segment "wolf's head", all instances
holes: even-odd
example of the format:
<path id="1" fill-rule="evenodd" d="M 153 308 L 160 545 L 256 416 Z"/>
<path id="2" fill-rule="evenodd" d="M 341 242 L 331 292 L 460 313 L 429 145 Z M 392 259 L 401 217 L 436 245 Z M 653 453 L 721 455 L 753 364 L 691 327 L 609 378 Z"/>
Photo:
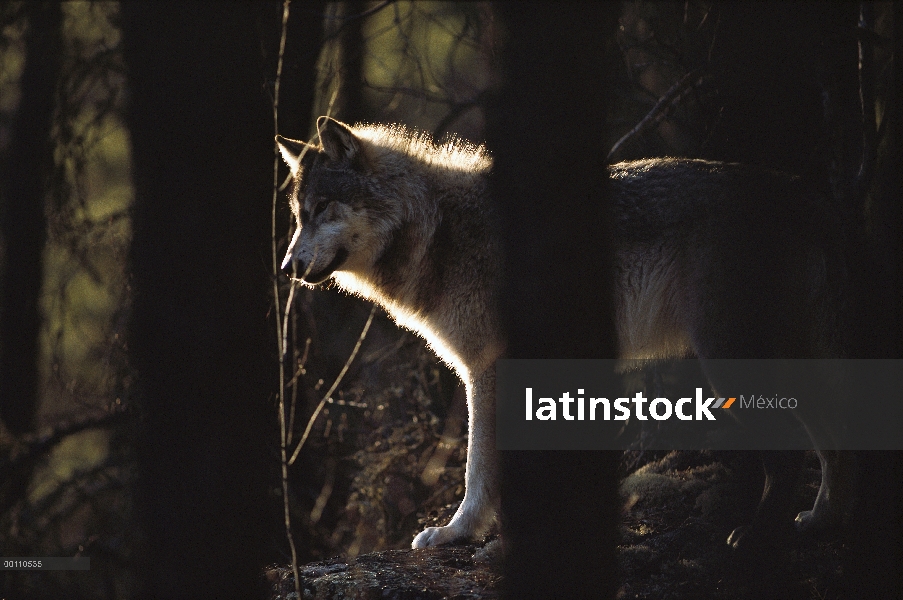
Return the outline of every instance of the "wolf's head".
<path id="1" fill-rule="evenodd" d="M 282 264 L 282 270 L 310 284 L 322 283 L 337 271 L 366 273 L 379 254 L 398 218 L 379 189 L 379 178 L 373 174 L 375 156 L 371 156 L 365 141 L 357 136 L 352 128 L 328 117 L 320 117 L 318 124 L 320 147 L 277 136 L 279 148 L 294 177 L 294 187 L 289 200 L 296 220 L 297 228 Z"/>

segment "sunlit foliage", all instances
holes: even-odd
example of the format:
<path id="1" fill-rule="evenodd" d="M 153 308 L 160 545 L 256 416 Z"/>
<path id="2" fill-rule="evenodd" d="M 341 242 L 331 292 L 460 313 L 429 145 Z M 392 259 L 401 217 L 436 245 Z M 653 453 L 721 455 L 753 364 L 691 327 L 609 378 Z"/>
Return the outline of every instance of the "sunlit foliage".
<path id="1" fill-rule="evenodd" d="M 70 411 L 75 407 L 89 405 L 100 408 L 123 400 L 115 394 L 124 368 L 122 329 L 128 284 L 125 274 L 125 261 L 130 235 L 128 210 L 132 199 L 128 134 L 121 119 L 125 93 L 125 75 L 122 63 L 119 32 L 115 24 L 118 4 L 110 2 L 65 2 L 63 36 L 65 47 L 62 79 L 59 83 L 55 135 L 57 142 L 55 184 L 48 202 L 49 241 L 45 254 L 43 361 L 46 372 L 42 414 L 49 415 Z"/>

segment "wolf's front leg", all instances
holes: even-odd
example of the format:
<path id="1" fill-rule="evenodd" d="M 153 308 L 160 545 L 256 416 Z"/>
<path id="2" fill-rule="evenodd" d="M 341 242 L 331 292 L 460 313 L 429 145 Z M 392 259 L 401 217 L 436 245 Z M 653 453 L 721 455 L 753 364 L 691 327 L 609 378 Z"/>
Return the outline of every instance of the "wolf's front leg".
<path id="1" fill-rule="evenodd" d="M 496 514 L 498 502 L 498 459 L 495 441 L 495 368 L 493 364 L 472 383 L 467 383 L 467 396 L 469 412 L 469 434 L 465 481 L 466 488 L 463 501 L 447 526 L 427 528 L 415 537 L 411 548 L 424 548 L 472 538 L 481 534 L 488 528 Z"/>

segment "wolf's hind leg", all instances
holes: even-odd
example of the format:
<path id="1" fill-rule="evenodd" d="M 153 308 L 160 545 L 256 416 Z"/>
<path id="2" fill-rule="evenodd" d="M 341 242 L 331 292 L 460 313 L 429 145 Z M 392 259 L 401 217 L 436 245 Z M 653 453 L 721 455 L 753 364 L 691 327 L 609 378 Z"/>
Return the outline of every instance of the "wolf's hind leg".
<path id="1" fill-rule="evenodd" d="M 855 459 L 853 453 L 833 450 L 819 450 L 818 454 L 821 464 L 822 478 L 818 494 L 812 510 L 800 512 L 795 521 L 796 529 L 803 533 L 813 533 L 840 525 L 850 501 L 853 490 L 854 467 Z"/>
<path id="2" fill-rule="evenodd" d="M 799 513 L 795 521 L 796 529 L 802 533 L 811 534 L 840 527 L 853 500 L 856 468 L 855 452 L 836 450 L 841 444 L 843 429 L 842 417 L 843 397 L 848 393 L 849 380 L 842 376 L 839 380 L 828 374 L 817 373 L 810 379 L 823 385 L 817 396 L 821 401 L 816 405 L 807 405 L 808 411 L 801 417 L 816 450 L 821 464 L 821 483 L 813 508 Z"/>
<path id="3" fill-rule="evenodd" d="M 472 383 L 467 385 L 469 416 L 469 433 L 465 480 L 465 496 L 457 511 L 447 526 L 427 528 L 415 537 L 411 548 L 424 548 L 472 538 L 483 533 L 495 518 L 498 500 L 498 458 L 495 446 L 495 368 L 493 364 Z"/>
<path id="4" fill-rule="evenodd" d="M 790 522 L 793 509 L 793 491 L 803 466 L 804 451 L 763 451 L 760 453 L 765 474 L 765 483 L 763 493 L 752 522 L 746 526 L 737 527 L 729 536 L 727 543 L 736 550 L 754 553 L 773 547 L 782 539 L 793 532 Z"/>

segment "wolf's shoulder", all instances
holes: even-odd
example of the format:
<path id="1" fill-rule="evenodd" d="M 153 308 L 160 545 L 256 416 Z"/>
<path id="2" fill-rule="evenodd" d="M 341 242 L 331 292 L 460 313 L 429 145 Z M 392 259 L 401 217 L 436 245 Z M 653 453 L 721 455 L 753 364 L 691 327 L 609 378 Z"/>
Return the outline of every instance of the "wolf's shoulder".
<path id="1" fill-rule="evenodd" d="M 436 168 L 475 173 L 485 173 L 492 169 L 492 158 L 484 144 L 478 144 L 452 134 L 437 140 L 428 132 L 398 124 L 381 124 L 359 123 L 353 127 L 356 136 L 367 144 L 374 151 L 383 155 L 391 154 L 412 159 L 414 162 Z"/>

